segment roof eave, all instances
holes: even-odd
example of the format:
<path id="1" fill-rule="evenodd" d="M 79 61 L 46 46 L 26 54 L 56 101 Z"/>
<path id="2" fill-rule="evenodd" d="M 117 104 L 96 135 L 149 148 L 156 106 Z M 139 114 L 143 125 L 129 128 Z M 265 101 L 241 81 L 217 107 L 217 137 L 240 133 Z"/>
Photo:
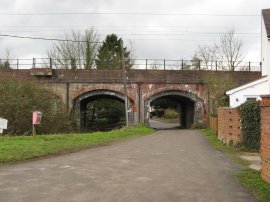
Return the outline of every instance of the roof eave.
<path id="1" fill-rule="evenodd" d="M 228 95 L 231 95 L 237 92 L 248 88 L 259 84 L 262 83 L 267 82 L 268 78 L 267 76 L 265 76 L 261 77 L 262 78 L 256 80 L 243 85 L 237 87 L 229 90 L 225 92 L 227 96 Z"/>

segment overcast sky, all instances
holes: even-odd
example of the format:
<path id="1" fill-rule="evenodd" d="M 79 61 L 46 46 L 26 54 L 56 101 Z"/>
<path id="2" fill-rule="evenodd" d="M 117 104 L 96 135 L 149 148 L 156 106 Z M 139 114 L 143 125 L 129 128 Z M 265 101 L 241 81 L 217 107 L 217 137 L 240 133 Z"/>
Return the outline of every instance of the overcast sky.
<path id="1" fill-rule="evenodd" d="M 270 8 L 270 0 L 264 0 L 183 0 L 102 0 L 67 0 L 63 1 L 43 0 L 0 0 L 0 34 L 6 34 L 23 36 L 59 38 L 63 38 L 63 34 L 72 30 L 82 30 L 94 26 L 100 35 L 101 42 L 107 34 L 115 33 L 123 39 L 127 46 L 131 40 L 136 53 L 136 58 L 177 59 L 191 59 L 199 44 L 214 44 L 218 39 L 220 34 L 234 28 L 237 36 L 243 40 L 247 54 L 246 60 L 260 61 L 260 53 L 261 9 Z M 0 37 L 0 48 L 2 49 L 6 47 L 11 48 L 15 57 L 22 58 L 46 57 L 46 51 L 51 47 L 54 42 L 50 41 L 45 41 Z M 14 14 L 67 13 L 77 13 L 92 12 L 104 14 L 78 15 L 9 15 Z"/>

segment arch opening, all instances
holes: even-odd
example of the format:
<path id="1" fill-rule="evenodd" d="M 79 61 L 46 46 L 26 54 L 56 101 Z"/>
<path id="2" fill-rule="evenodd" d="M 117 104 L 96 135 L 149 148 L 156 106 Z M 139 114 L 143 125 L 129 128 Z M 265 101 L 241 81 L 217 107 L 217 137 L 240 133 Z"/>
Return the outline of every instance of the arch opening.
<path id="1" fill-rule="evenodd" d="M 80 131 L 86 132 L 99 131 L 106 131 L 114 129 L 119 128 L 125 125 L 125 102 L 124 96 L 120 93 L 112 91 L 100 90 L 94 90 L 96 91 L 91 91 L 84 94 L 80 96 L 75 100 L 74 109 L 76 116 L 77 121 Z M 128 104 L 132 105 L 133 101 L 129 99 Z M 129 114 L 129 118 L 132 118 L 131 114 Z"/>
<path id="2" fill-rule="evenodd" d="M 167 92 L 162 92 L 152 96 L 146 101 L 145 118 L 145 122 L 149 123 L 150 127 L 159 129 L 176 128 L 184 128 L 182 129 L 190 128 L 196 123 L 202 121 L 203 117 L 203 100 L 196 96 L 192 94 L 186 92 L 178 91 L 165 91 Z"/>

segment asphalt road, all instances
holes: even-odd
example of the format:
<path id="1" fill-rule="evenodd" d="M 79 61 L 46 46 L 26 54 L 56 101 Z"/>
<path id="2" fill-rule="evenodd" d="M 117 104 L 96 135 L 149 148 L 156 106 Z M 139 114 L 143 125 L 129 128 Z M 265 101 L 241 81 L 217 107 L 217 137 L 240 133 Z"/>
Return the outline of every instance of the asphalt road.
<path id="1" fill-rule="evenodd" d="M 211 148 L 205 138 L 197 130 L 161 130 L 152 135 L 135 138 L 122 142 L 47 159 L 24 163 L 0 168 L 0 202 L 87 202 L 91 201 L 104 202 L 192 202 L 198 201 L 207 202 L 247 202 L 256 201 L 246 189 L 241 186 L 237 180 L 233 177 L 233 173 L 238 169 L 224 154 Z"/>
<path id="2" fill-rule="evenodd" d="M 150 127 L 157 129 L 171 129 L 175 128 L 175 129 L 180 127 L 180 124 L 178 123 L 168 123 L 153 119 L 150 119 L 149 121 Z"/>

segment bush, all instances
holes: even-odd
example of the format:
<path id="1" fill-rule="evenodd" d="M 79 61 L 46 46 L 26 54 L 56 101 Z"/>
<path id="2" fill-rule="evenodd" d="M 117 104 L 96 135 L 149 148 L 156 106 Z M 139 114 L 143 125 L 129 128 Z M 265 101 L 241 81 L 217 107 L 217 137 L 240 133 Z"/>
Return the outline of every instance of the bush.
<path id="1" fill-rule="evenodd" d="M 157 112 L 156 114 L 156 111 L 152 111 L 149 113 L 153 116 L 156 116 Z"/>
<path id="2" fill-rule="evenodd" d="M 175 109 L 169 108 L 165 110 L 164 114 L 164 118 L 169 119 L 177 119 L 179 116 L 179 114 Z"/>
<path id="3" fill-rule="evenodd" d="M 241 123 L 241 127 L 243 135 L 243 145 L 246 149 L 259 151 L 260 145 L 260 107 L 258 102 L 254 100 L 249 100 L 238 107 L 240 114 Z"/>
<path id="4" fill-rule="evenodd" d="M 29 81 L 10 78 L 6 78 L 4 79 L 0 79 L 0 116 L 8 120 L 8 130 L 5 130 L 5 134 L 16 135 L 24 135 L 31 134 L 32 130 L 32 111 L 41 111 L 43 114 L 42 121 L 41 125 L 36 126 L 37 133 L 42 134 L 49 133 L 53 133 L 70 132 L 72 129 L 72 125 L 69 116 L 60 98 L 56 97 L 52 92 L 45 87 L 46 86 L 35 81 Z"/>
<path id="5" fill-rule="evenodd" d="M 203 121 L 205 122 L 201 122 L 195 123 L 192 125 L 192 129 L 206 129 L 207 127 L 207 122 Z"/>
<path id="6" fill-rule="evenodd" d="M 163 117 L 164 115 L 164 110 L 163 109 L 160 109 L 156 110 L 156 116 L 159 117 Z"/>

